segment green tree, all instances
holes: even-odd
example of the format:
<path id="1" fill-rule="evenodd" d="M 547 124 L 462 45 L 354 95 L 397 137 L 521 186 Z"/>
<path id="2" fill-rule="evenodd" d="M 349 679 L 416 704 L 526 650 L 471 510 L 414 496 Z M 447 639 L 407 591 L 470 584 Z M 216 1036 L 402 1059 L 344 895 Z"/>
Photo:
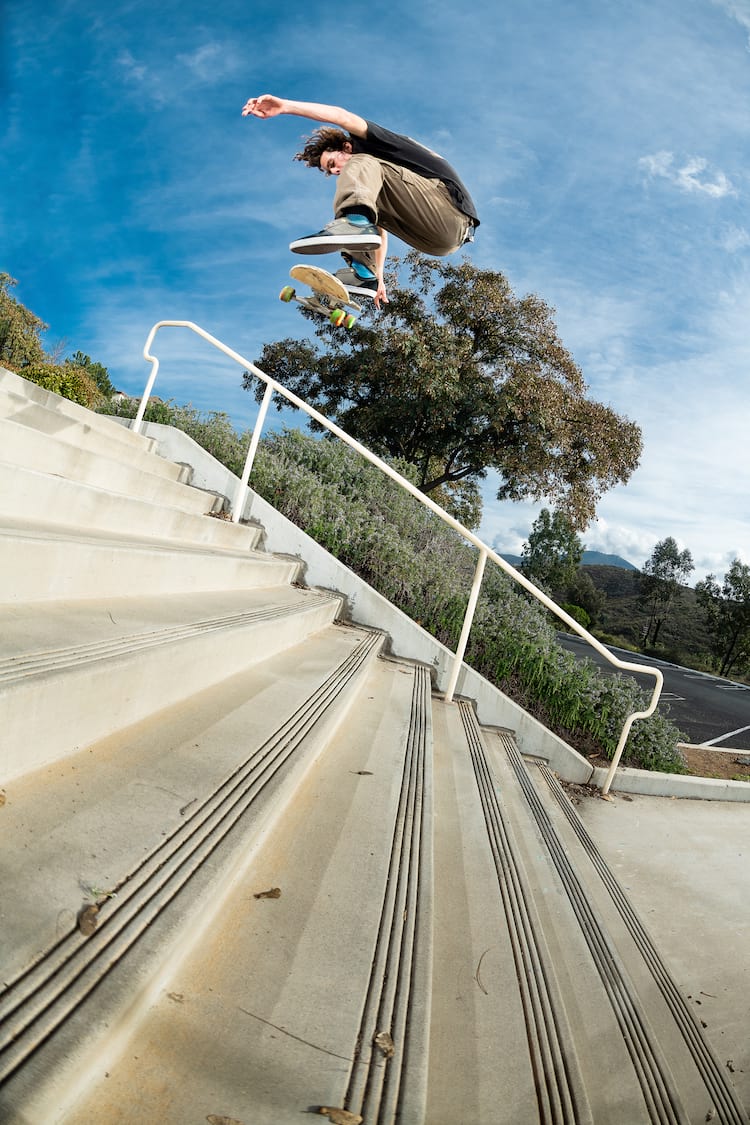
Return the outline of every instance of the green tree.
<path id="1" fill-rule="evenodd" d="M 687 549 L 680 551 L 677 542 L 670 536 L 657 543 L 651 555 L 645 564 L 639 580 L 639 604 L 648 611 L 648 621 L 643 637 L 643 645 L 656 645 L 660 630 L 682 593 L 682 588 L 694 567 L 691 552 Z"/>
<path id="2" fill-rule="evenodd" d="M 569 603 L 581 607 L 589 617 L 589 623 L 586 627 L 596 627 L 601 618 L 606 599 L 606 593 L 596 587 L 591 577 L 582 567 L 575 575 L 567 590 L 567 598 Z"/>
<path id="3" fill-rule="evenodd" d="M 21 370 L 29 364 L 44 362 L 45 355 L 41 340 L 41 333 L 49 327 L 39 318 L 13 297 L 10 291 L 18 282 L 6 273 L 0 273 L 0 361 L 13 369 Z"/>
<path id="4" fill-rule="evenodd" d="M 750 567 L 735 557 L 721 587 L 711 573 L 702 581 L 696 584 L 696 597 L 705 613 L 713 638 L 712 648 L 717 659 L 720 675 L 728 676 L 732 670 L 743 671 L 750 665 Z"/>
<path id="5" fill-rule="evenodd" d="M 464 481 L 477 485 L 491 468 L 500 474 L 499 500 L 548 499 L 580 528 L 594 517 L 597 500 L 608 489 L 629 479 L 641 455 L 641 434 L 637 425 L 587 397 L 582 373 L 558 337 L 551 310 L 538 296 L 515 297 L 503 273 L 479 269 L 468 261 L 452 264 L 411 253 L 405 258 L 411 288 L 402 287 L 397 276 L 391 280 L 390 303 L 381 313 L 367 310 L 349 334 L 318 323 L 317 341 L 287 339 L 265 345 L 258 363 L 272 377 L 315 406 L 378 454 L 406 461 L 416 467 L 418 486 L 427 493 Z M 248 375 L 244 386 L 259 391 Z"/>
<path id="6" fill-rule="evenodd" d="M 546 507 L 539 514 L 522 549 L 522 570 L 537 585 L 552 593 L 559 593 L 569 586 L 579 568 L 584 548 L 569 518 L 561 511 L 550 512 Z"/>
<path id="7" fill-rule="evenodd" d="M 108 397 L 114 393 L 115 388 L 111 382 L 108 369 L 100 363 L 93 362 L 90 357 L 79 350 L 65 362 L 77 367 L 83 368 L 88 376 L 94 381 L 101 392 Z"/>

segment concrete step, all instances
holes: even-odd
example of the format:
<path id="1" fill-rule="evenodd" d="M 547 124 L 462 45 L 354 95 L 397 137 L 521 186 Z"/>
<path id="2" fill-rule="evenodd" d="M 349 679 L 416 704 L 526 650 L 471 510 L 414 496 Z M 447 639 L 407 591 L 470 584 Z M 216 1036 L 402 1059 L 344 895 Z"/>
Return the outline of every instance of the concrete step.
<path id="1" fill-rule="evenodd" d="M 244 532 L 239 525 L 175 506 L 155 503 L 101 488 L 75 482 L 51 474 L 23 468 L 0 460 L 0 518 L 3 523 L 21 520 L 34 521 L 52 526 L 73 528 L 81 532 L 111 532 L 144 538 L 171 539 L 183 542 L 235 547 L 242 541 Z M 188 505 L 194 509 L 195 499 L 208 513 L 213 501 L 211 494 L 187 489 L 185 493 L 193 493 Z"/>
<path id="2" fill-rule="evenodd" d="M 435 818 L 440 827 L 435 843 L 435 938 L 428 1107 L 425 1121 L 433 1125 L 451 1125 L 455 1121 L 589 1124 L 594 1122 L 571 1026 L 529 880 L 509 824 L 505 806 L 508 795 L 499 789 L 487 761 L 483 741 L 472 710 L 435 701 Z M 614 1123 L 622 1119 L 616 1117 L 595 1119 Z"/>
<path id="3" fill-rule="evenodd" d="M 163 539 L 145 539 L 118 534 L 77 533 L 75 529 L 21 521 L 4 521 L 0 529 L 0 571 L 5 578 L 0 587 L 0 605 L 15 606 L 68 600 L 134 597 L 164 594 L 246 589 L 296 581 L 300 564 L 254 550 L 260 533 L 258 528 L 206 518 L 208 524 L 233 528 L 230 546 L 182 544 Z"/>
<path id="4" fill-rule="evenodd" d="M 75 444 L 91 443 L 87 445 L 113 457 L 115 449 L 119 451 L 118 456 L 125 457 L 128 450 L 132 455 L 145 454 L 155 455 L 156 442 L 121 425 L 105 415 L 101 415 L 41 387 L 0 366 L 0 417 Z"/>
<path id="5" fill-rule="evenodd" d="M 431 817 L 429 799 L 429 677 L 426 670 L 377 663 L 356 698 L 357 735 L 339 725 L 272 827 L 246 855 L 204 916 L 191 924 L 192 933 L 169 950 L 169 972 L 154 980 L 133 1039 L 121 1061 L 112 1057 L 119 1044 L 103 1043 L 91 1059 L 84 1104 L 73 1104 L 60 1120 L 83 1121 L 94 1103 L 98 1120 L 115 1120 L 122 1109 L 122 1091 L 128 1088 L 126 1116 L 135 1121 L 190 1121 L 224 1113 L 239 1121 L 295 1122 L 308 1105 L 358 1105 L 366 1120 L 392 1120 L 398 1103 L 405 1121 L 423 1121 L 430 970 Z M 391 1030 L 395 1049 L 387 1067 L 373 1037 L 386 1028 Z M 65 1105 L 66 1091 L 58 1085 L 54 1097 Z M 165 1099 L 164 1076 L 169 1074 L 169 1090 Z"/>
<path id="6" fill-rule="evenodd" d="M 485 763 L 501 792 L 515 795 L 505 802 L 506 813 L 527 877 L 575 1041 L 580 1066 L 594 1121 L 650 1125 L 653 1121 L 696 1122 L 712 1120 L 739 1125 L 747 1118 L 724 1069 L 713 1055 L 706 1036 L 671 978 L 667 967 L 622 890 L 602 863 L 592 865 L 593 847 L 573 807 L 546 766 L 526 766 L 512 738 L 491 731 L 483 737 Z"/>
<path id="7" fill-rule="evenodd" d="M 0 448 L 3 462 L 22 468 L 61 477 L 87 485 L 200 514 L 221 510 L 221 502 L 213 494 L 194 489 L 176 479 L 170 479 L 151 471 L 155 465 L 166 463 L 150 454 L 147 460 L 148 470 L 134 466 L 128 461 L 116 460 L 99 452 L 89 452 L 84 445 L 63 442 L 52 436 L 5 419 L 0 418 Z"/>
<path id="8" fill-rule="evenodd" d="M 717 1056 L 703 1023 L 673 977 L 667 962 L 613 871 L 587 831 L 583 821 L 557 778 L 544 763 L 536 762 L 523 777 L 524 793 L 534 820 L 557 855 L 555 861 L 559 867 L 561 854 L 577 857 L 576 872 L 583 898 L 605 923 L 608 937 L 627 971 L 640 997 L 648 997 L 648 1015 L 654 1034 L 667 1053 L 670 1067 L 690 1120 L 705 1120 L 713 1113 L 711 1120 L 738 1123 L 746 1121 L 746 1115 L 723 1060 Z M 514 752 L 511 758 L 518 770 L 518 759 Z"/>
<path id="9" fill-rule="evenodd" d="M 3 715 L 3 753 L 0 776 L 2 783 L 56 762 L 164 708 L 180 703 L 194 694 L 297 643 L 334 621 L 340 608 L 339 598 L 289 587 L 209 594 L 205 595 L 63 603 L 17 608 L 0 613 L 0 703 Z"/>
<path id="10" fill-rule="evenodd" d="M 197 1088 L 180 1090 L 179 1068 L 195 1065 L 195 1081 L 219 1084 L 226 1105 L 225 1070 L 248 1089 L 240 1027 L 248 1026 L 263 1051 L 268 1047 L 268 1027 L 239 1009 L 258 1003 L 271 1019 L 285 989 L 317 996 L 306 1016 L 331 1024 L 333 1046 L 342 1038 L 325 974 L 332 971 L 345 984 L 346 965 L 362 951 L 351 949 L 351 918 L 367 914 L 367 926 L 358 929 L 363 947 L 373 949 L 381 906 L 357 898 L 363 872 L 387 890 L 387 832 L 378 814 L 398 803 L 391 767 L 398 751 L 381 764 L 371 760 L 366 741 L 342 729 L 348 715 L 374 709 L 367 678 L 382 639 L 372 632 L 332 625 L 318 635 L 70 758 L 9 788 L 3 814 L 9 845 L 0 856 L 0 898 L 6 954 L 0 1008 L 0 1117 L 4 1122 L 76 1120 L 75 1102 L 113 1067 L 127 1039 L 156 1001 L 193 1022 L 199 1000 L 214 1008 L 210 1022 L 196 1037 L 184 1027 L 161 1046 L 177 1052 L 170 1065 L 170 1097 L 197 1097 Z M 191 978 L 188 996 L 169 983 L 194 948 L 209 949 L 220 938 L 222 973 L 245 966 L 248 994 L 212 994 L 210 979 Z M 112 1114 L 100 1105 L 93 1120 L 201 1120 L 192 1104 L 183 1117 L 125 1107 Z M 328 953 L 317 970 L 298 941 Z M 392 728 L 392 710 L 380 699 L 378 721 Z M 257 898 L 278 878 L 282 898 Z M 232 1041 L 218 1070 L 204 1064 Z M 313 1059 L 325 1058 L 328 1083 L 338 1084 L 327 1057 L 310 1050 Z M 266 1074 L 264 1082 L 280 1089 L 278 1072 Z M 309 912 L 316 900 L 324 913 Z M 336 919 L 342 903 L 348 916 Z M 252 949 L 240 952 L 246 936 Z"/>

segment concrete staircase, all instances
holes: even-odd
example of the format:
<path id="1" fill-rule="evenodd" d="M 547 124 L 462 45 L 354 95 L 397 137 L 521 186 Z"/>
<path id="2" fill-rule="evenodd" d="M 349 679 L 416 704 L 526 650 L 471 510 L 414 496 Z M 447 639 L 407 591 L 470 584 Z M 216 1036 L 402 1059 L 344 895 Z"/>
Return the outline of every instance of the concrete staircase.
<path id="1" fill-rule="evenodd" d="M 346 620 L 341 595 L 299 586 L 300 565 L 259 550 L 260 528 L 221 520 L 223 498 L 191 483 L 191 469 L 159 458 L 152 441 L 0 371 L 0 697 L 2 704 L 0 907 L 0 1122 L 29 1125 L 101 1123 L 291 1125 L 309 1111 L 338 1122 L 594 1125 L 748 1120 L 727 1073 L 610 867 L 537 747 L 519 745 L 501 719 L 481 725 L 471 700 L 448 706 L 433 688 L 431 669 L 402 643 L 394 656 L 381 631 Z"/>

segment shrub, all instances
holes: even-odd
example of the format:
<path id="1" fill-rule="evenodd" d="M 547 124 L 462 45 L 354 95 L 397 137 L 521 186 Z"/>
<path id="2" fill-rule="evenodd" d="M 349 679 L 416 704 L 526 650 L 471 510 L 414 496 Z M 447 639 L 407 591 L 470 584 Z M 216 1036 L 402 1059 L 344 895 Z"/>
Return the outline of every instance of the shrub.
<path id="1" fill-rule="evenodd" d="M 584 628 L 588 630 L 591 623 L 591 618 L 588 612 L 580 606 L 574 604 L 566 603 L 561 605 L 561 609 L 565 612 Z M 560 627 L 565 628 L 564 624 L 560 622 Z"/>
<path id="2" fill-rule="evenodd" d="M 34 362 L 22 368 L 20 372 L 22 377 L 52 392 L 88 408 L 93 408 L 100 404 L 102 396 L 95 382 L 83 367 L 69 363 L 60 365 L 43 362 Z"/>

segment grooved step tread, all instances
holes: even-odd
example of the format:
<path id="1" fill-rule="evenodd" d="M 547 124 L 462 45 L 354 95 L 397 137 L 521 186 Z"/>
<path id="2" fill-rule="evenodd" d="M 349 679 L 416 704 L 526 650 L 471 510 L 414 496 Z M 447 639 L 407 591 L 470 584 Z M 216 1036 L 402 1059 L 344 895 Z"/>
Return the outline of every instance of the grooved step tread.
<path id="1" fill-rule="evenodd" d="M 435 808 L 440 830 L 436 837 L 436 936 L 428 1113 L 429 1125 L 451 1125 L 456 1121 L 582 1124 L 592 1120 L 580 1077 L 578 1060 L 528 876 L 508 822 L 505 801 L 513 796 L 498 792 L 472 712 L 465 723 L 461 708 L 435 702 Z"/>
<path id="2" fill-rule="evenodd" d="M 418 964 L 430 937 L 417 931 L 429 919 L 428 872 L 420 836 L 431 819 L 421 817 L 428 740 L 420 729 L 430 719 L 426 672 L 378 661 L 357 704 L 357 731 L 341 730 L 321 756 L 268 838 L 235 884 L 220 913 L 202 933 L 200 945 L 162 981 L 157 995 L 119 1063 L 106 1063 L 107 1074 L 64 1119 L 69 1124 L 87 1121 L 93 1111 L 103 1121 L 127 1104 L 126 1121 L 203 1120 L 212 1114 L 292 1125 L 312 1105 L 349 1105 L 368 1120 L 393 1120 L 389 1102 L 399 1097 L 398 1067 L 408 1043 L 411 1083 L 418 1068 L 425 1014 L 406 1005 L 410 990 L 425 991 Z M 396 1054 L 390 1061 L 370 1041 L 380 1026 L 392 1028 Z M 409 1110 L 403 1120 L 421 1120 Z"/>
<path id="3" fill-rule="evenodd" d="M 0 776 L 7 786 L 20 776 L 69 757 L 72 753 L 148 717 L 290 647 L 331 624 L 341 608 L 339 597 L 283 586 L 201 598 L 169 598 L 155 608 L 151 623 L 124 604 L 98 603 L 91 612 L 86 602 L 62 612 L 59 606 L 31 610 L 0 613 L 0 625 L 5 617 L 8 635 L 1 646 L 7 654 L 0 662 L 0 692 L 4 708 L 4 752 Z M 31 644 L 34 625 L 38 633 Z"/>
<path id="4" fill-rule="evenodd" d="M 13 846 L 2 854 L 2 917 L 16 961 L 5 965 L 6 988 L 0 996 L 0 1076 L 13 1075 L 22 1088 L 21 1105 L 32 1095 L 23 1085 L 32 1076 L 17 1068 L 36 1039 L 67 1019 L 62 1036 L 76 1042 L 95 1017 L 110 1020 L 102 996 L 118 986 L 128 1003 L 140 973 L 138 956 L 168 957 L 171 933 L 186 908 L 176 896 L 184 886 L 199 886 L 208 911 L 216 908 L 215 886 L 225 877 L 224 851 L 244 859 L 263 840 L 277 803 L 283 809 L 360 690 L 362 678 L 383 639 L 373 632 L 332 626 L 327 632 L 254 670 L 99 745 L 92 751 L 13 788 L 6 806 Z M 88 903 L 97 906 L 97 932 L 84 937 L 75 923 L 80 909 Z M 122 980 L 109 981 L 108 967 L 132 948 L 136 956 Z M 98 1004 L 77 1010 L 76 1004 L 96 985 Z M 155 933 L 144 948 L 134 943 L 140 932 Z"/>

